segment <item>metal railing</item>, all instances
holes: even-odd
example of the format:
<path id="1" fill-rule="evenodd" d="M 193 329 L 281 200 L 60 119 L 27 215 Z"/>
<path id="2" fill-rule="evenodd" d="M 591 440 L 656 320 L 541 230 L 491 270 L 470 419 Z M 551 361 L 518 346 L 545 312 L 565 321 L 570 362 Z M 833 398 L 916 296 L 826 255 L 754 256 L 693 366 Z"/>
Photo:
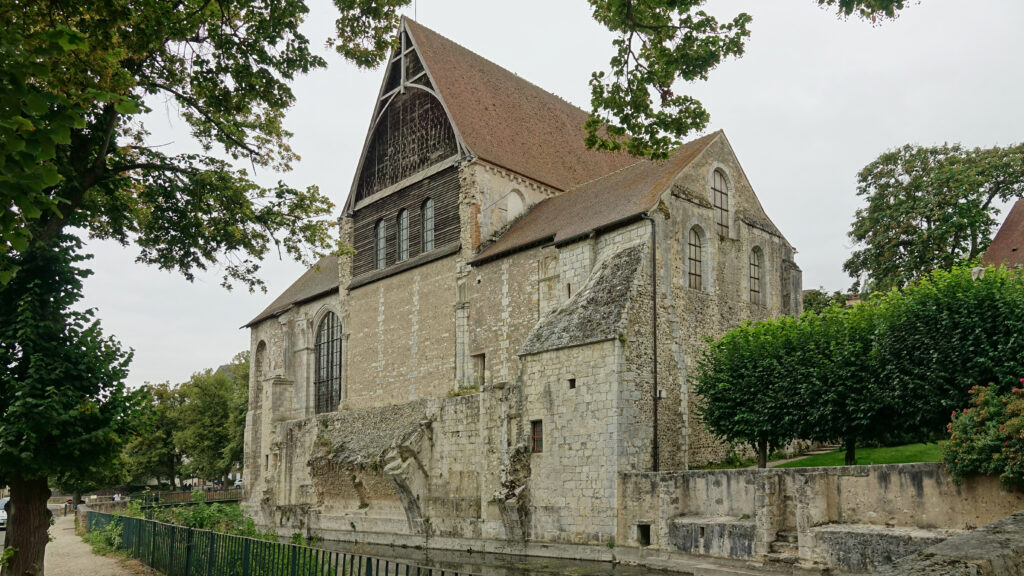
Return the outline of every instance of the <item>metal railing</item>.
<path id="1" fill-rule="evenodd" d="M 120 537 L 114 539 L 117 548 L 167 576 L 479 576 L 470 573 L 419 566 L 414 564 L 368 556 L 345 553 L 196 529 L 139 518 L 117 516 L 89 510 L 86 521 L 88 531 L 107 530 L 111 523 L 120 523 Z"/>

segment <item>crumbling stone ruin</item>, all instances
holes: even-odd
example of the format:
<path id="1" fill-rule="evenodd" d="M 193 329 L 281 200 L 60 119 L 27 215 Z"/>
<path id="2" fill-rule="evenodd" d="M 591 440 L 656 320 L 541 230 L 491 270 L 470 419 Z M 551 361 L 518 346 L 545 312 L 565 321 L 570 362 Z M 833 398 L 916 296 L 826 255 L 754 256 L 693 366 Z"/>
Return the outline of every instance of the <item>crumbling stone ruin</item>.
<path id="1" fill-rule="evenodd" d="M 532 543 L 605 545 L 635 539 L 619 529 L 621 474 L 686 469 L 724 456 L 726 448 L 701 425 L 688 383 L 705 338 L 718 335 L 746 319 L 800 313 L 801 275 L 792 247 L 765 214 L 724 133 L 716 132 L 682 145 L 663 163 L 586 150 L 582 133 L 586 113 L 411 20 L 404 20 L 387 71 L 339 229 L 356 254 L 324 258 L 245 326 L 251 329 L 253 366 L 245 452 L 246 509 L 261 524 L 337 540 L 449 547 L 522 552 Z"/>

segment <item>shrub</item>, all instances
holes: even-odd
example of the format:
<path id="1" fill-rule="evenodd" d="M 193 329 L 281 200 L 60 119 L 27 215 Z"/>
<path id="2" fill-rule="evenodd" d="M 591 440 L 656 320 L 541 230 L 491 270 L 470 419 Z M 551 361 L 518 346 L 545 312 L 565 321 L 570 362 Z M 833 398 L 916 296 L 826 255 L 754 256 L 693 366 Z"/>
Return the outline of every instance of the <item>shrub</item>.
<path id="1" fill-rule="evenodd" d="M 118 551 L 122 541 L 123 527 L 121 522 L 117 517 L 103 527 L 98 529 L 91 530 L 83 536 L 83 540 L 90 545 L 96 554 L 107 555 Z"/>
<path id="2" fill-rule="evenodd" d="M 947 427 L 951 438 L 942 444 L 943 458 L 954 481 L 961 483 L 965 477 L 975 474 L 998 476 L 1001 484 L 1008 489 L 1020 489 L 1024 486 L 1024 390 L 1018 387 L 1005 394 L 999 394 L 994 387 L 976 386 L 970 390 L 971 407 L 952 413 L 952 420 Z"/>

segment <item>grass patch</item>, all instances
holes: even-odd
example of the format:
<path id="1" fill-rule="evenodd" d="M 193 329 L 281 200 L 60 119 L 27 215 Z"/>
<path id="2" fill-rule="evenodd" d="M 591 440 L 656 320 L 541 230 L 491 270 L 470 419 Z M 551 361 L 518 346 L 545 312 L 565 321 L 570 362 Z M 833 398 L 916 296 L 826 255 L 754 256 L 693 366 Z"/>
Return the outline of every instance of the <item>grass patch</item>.
<path id="1" fill-rule="evenodd" d="M 865 448 L 857 447 L 856 452 L 856 461 L 857 465 L 932 462 L 941 462 L 941 453 L 940 446 L 936 443 L 923 444 L 919 443 L 893 447 Z M 824 466 L 844 466 L 845 450 L 841 450 L 807 457 L 780 465 L 779 468 L 817 467 Z"/>

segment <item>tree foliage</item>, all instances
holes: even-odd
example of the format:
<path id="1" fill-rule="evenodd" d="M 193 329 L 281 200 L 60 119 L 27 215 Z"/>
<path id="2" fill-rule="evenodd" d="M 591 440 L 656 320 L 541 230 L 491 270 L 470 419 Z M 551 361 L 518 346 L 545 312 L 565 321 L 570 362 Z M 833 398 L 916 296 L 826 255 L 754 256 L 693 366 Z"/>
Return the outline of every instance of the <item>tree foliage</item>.
<path id="1" fill-rule="evenodd" d="M 1005 269 L 989 268 L 977 278 L 969 268 L 959 267 L 949 271 L 937 271 L 900 291 L 893 291 L 849 308 L 831 307 L 820 313 L 807 312 L 798 319 L 786 317 L 747 324 L 733 330 L 708 346 L 694 381 L 694 389 L 703 399 L 702 416 L 711 430 L 728 441 L 749 442 L 763 437 L 777 443 L 794 437 L 824 441 L 842 440 L 847 446 L 847 463 L 854 463 L 856 444 L 891 440 L 930 441 L 941 437 L 950 412 L 968 405 L 970 389 L 979 383 L 997 382 L 996 393 L 1024 370 L 1024 278 Z"/>
<path id="2" fill-rule="evenodd" d="M 242 461 L 244 429 L 248 398 L 249 353 L 240 353 L 231 363 L 216 370 L 207 370 L 196 374 L 178 389 L 183 401 L 177 413 L 177 427 L 173 433 L 175 446 L 187 458 L 183 468 L 188 475 L 194 475 L 210 480 L 223 478 Z"/>
<path id="3" fill-rule="evenodd" d="M 806 290 L 803 295 L 803 310 L 806 312 L 820 313 L 832 306 L 845 306 L 850 296 L 839 291 L 835 291 L 831 294 L 827 293 L 824 288 L 814 289 Z"/>
<path id="4" fill-rule="evenodd" d="M 45 502 L 49 496 L 49 478 L 75 485 L 97 481 L 97 475 L 119 468 L 115 463 L 126 436 L 131 432 L 132 414 L 138 403 L 138 395 L 126 389 L 124 382 L 131 357 L 115 340 L 104 335 L 92 312 L 73 309 L 81 298 L 82 279 L 90 273 L 78 266 L 85 258 L 75 254 L 81 242 L 63 234 L 47 244 L 33 244 L 13 256 L 20 272 L 0 288 L 0 387 L 0 485 L 9 485 L 15 509 L 10 518 L 9 548 L 17 551 L 4 568 L 5 574 L 41 574 L 49 515 Z"/>
<path id="5" fill-rule="evenodd" d="M 859 246 L 844 264 L 844 270 L 857 279 L 853 289 L 865 288 L 874 291 L 884 291 L 901 286 L 935 269 L 948 269 L 957 264 L 979 258 L 988 245 L 997 222 L 998 208 L 993 203 L 1024 195 L 1024 145 L 1002 148 L 968 150 L 958 145 L 927 147 L 908 145 L 885 152 L 858 174 L 858 193 L 868 204 L 858 210 L 848 236 Z"/>
<path id="6" fill-rule="evenodd" d="M 1024 487 L 1024 390 L 1017 386 L 1004 394 L 999 394 L 995 387 L 977 386 L 970 390 L 971 407 L 953 412 L 948 428 L 950 439 L 942 444 L 943 459 L 950 474 L 957 483 L 962 482 L 967 476 L 978 474 L 997 476 L 1004 487 L 1010 489 Z"/>
<path id="7" fill-rule="evenodd" d="M 151 479 L 162 480 L 174 487 L 182 467 L 183 455 L 174 442 L 173 432 L 179 428 L 179 410 L 183 401 L 180 391 L 167 383 L 145 385 L 142 389 L 145 396 L 145 404 L 138 417 L 140 430 L 125 447 L 123 457 L 127 474 L 133 484 L 145 484 Z"/>
<path id="8" fill-rule="evenodd" d="M 770 450 L 778 448 L 796 436 L 800 411 L 793 402 L 795 384 L 810 367 L 802 361 L 807 340 L 804 326 L 789 316 L 776 321 L 745 324 L 729 332 L 709 346 L 699 361 L 699 376 L 694 382 L 694 389 L 703 401 L 701 412 L 702 418 L 711 431 L 731 442 L 748 444 L 758 456 L 758 466 L 765 467 Z"/>
<path id="9" fill-rule="evenodd" d="M 298 30 L 307 9 L 303 2 L 242 0 L 227 3 L 190 0 L 180 2 L 84 0 L 80 2 L 14 0 L 0 8 L 0 83 L 0 134 L 4 135 L 0 171 L 0 185 L 3 208 L 0 266 L 7 278 L 14 269 L 16 254 L 34 244 L 47 244 L 65 230 L 77 226 L 91 235 L 140 247 L 139 261 L 182 273 L 187 279 L 214 264 L 223 264 L 223 283 L 260 287 L 258 267 L 272 245 L 306 261 L 329 246 L 330 203 L 314 186 L 301 191 L 282 183 L 267 188 L 255 184 L 252 174 L 210 154 L 215 149 L 254 168 L 288 170 L 295 159 L 282 120 L 294 97 L 288 83 L 297 75 L 326 64 L 309 51 L 308 41 Z M 148 141 L 143 112 L 158 98 L 174 103 L 203 152 L 173 154 Z"/>

